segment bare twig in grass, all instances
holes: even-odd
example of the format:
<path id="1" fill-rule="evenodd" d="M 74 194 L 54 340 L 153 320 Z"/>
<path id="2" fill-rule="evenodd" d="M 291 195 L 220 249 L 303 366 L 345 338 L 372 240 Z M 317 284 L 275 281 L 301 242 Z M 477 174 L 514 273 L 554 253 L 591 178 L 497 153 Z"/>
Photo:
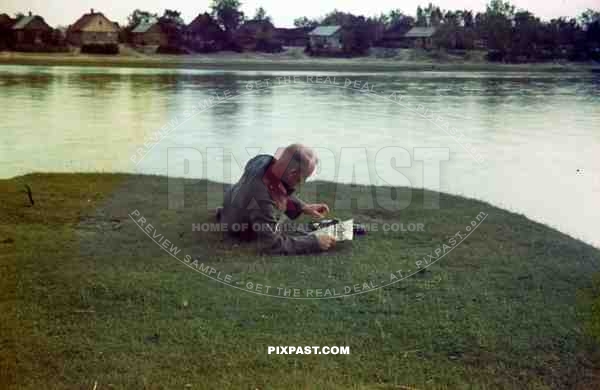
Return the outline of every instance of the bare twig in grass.
<path id="1" fill-rule="evenodd" d="M 27 193 L 30 203 L 30 204 L 32 207 L 35 203 L 33 199 L 32 192 L 32 191 L 31 187 L 27 184 L 24 185 L 25 189 L 26 194 Z"/>

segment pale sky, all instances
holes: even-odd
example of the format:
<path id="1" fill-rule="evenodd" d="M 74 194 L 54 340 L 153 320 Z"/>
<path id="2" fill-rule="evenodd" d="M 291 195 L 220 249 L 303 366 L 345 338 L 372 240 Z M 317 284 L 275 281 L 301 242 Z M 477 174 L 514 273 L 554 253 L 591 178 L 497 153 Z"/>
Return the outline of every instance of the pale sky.
<path id="1" fill-rule="evenodd" d="M 129 14 L 136 8 L 162 14 L 165 8 L 180 10 L 187 24 L 199 13 L 210 10 L 211 0 L 129 0 L 125 1 L 101 0 L 0 0 L 0 13 L 7 13 L 12 16 L 19 11 L 25 13 L 29 11 L 42 16 L 52 26 L 62 25 L 66 26 L 75 22 L 80 16 L 91 8 L 102 12 L 110 19 L 124 25 Z M 246 15 L 252 17 L 259 6 L 263 6 L 278 27 L 292 27 L 295 17 L 306 16 L 312 18 L 321 16 L 335 8 L 344 11 L 367 16 L 377 15 L 398 7 L 406 14 L 415 16 L 417 5 L 426 6 L 430 0 L 405 0 L 401 2 L 397 0 L 306 0 L 302 1 L 288 0 L 242 0 L 242 9 Z M 515 0 L 510 2 L 518 9 L 526 9 L 545 20 L 561 16 L 576 17 L 587 8 L 600 9 L 600 0 Z M 438 0 L 432 2 L 443 9 L 470 9 L 476 12 L 484 10 L 487 0 Z"/>

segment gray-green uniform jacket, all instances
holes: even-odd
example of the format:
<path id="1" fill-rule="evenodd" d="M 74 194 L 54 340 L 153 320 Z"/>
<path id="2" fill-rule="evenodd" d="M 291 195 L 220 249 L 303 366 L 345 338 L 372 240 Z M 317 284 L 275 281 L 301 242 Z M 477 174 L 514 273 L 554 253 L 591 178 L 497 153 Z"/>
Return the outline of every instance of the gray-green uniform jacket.
<path id="1" fill-rule="evenodd" d="M 321 252 L 316 236 L 304 233 L 290 235 L 278 230 L 277 223 L 282 212 L 276 207 L 276 203 L 273 198 L 278 183 L 270 174 L 269 168 L 275 157 L 268 155 L 258 155 L 249 161 L 240 180 L 225 192 L 224 203 L 220 221 L 227 229 L 228 233 L 246 240 L 256 240 L 259 244 L 261 251 L 273 254 L 297 254 Z M 294 189 L 288 189 L 287 194 L 281 194 L 287 198 L 287 207 L 285 214 L 292 219 L 297 218 L 302 212 L 303 202 L 292 194 Z M 265 175 L 269 179 L 265 181 Z"/>

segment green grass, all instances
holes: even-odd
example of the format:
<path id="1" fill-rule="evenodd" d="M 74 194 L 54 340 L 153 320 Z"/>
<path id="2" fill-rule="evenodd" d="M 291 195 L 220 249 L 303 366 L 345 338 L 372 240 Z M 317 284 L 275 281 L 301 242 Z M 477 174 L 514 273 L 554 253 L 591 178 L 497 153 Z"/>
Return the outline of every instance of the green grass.
<path id="1" fill-rule="evenodd" d="M 373 232 L 327 255 L 258 257 L 247 245 L 235 247 L 218 233 L 192 232 L 191 224 L 211 221 L 206 194 L 220 190 L 215 183 L 185 181 L 185 206 L 177 211 L 169 209 L 166 177 L 95 174 L 33 174 L 0 182 L 0 256 L 2 329 L 0 333 L 0 388 L 92 389 L 97 382 L 97 389 L 347 389 L 523 389 L 587 389 L 599 386 L 597 344 L 583 331 L 588 313 L 576 304 L 576 290 L 592 286 L 592 274 L 600 269 L 600 250 L 523 217 L 475 200 L 440 194 L 440 209 L 423 208 L 424 191 L 413 189 L 410 207 L 399 211 L 333 209 L 335 216 L 379 223 L 406 222 L 425 223 L 425 232 Z M 159 248 L 127 216 L 135 209 L 186 253 L 240 280 L 302 288 L 340 286 L 356 281 L 377 280 L 394 269 L 414 267 L 414 261 L 433 251 L 482 212 L 488 215 L 481 225 L 450 253 L 426 271 L 388 287 L 360 295 L 326 300 L 293 300 L 252 294 L 220 284 L 184 266 Z M 350 355 L 267 355 L 267 347 L 282 345 L 350 346 Z M 316 199 L 334 205 L 336 198 L 350 197 L 351 187 L 319 182 Z M 25 183 L 31 186 L 36 204 L 30 208 L 22 189 Z M 387 189 L 363 187 L 362 196 Z M 396 189 L 397 197 L 409 196 L 406 189 Z"/>

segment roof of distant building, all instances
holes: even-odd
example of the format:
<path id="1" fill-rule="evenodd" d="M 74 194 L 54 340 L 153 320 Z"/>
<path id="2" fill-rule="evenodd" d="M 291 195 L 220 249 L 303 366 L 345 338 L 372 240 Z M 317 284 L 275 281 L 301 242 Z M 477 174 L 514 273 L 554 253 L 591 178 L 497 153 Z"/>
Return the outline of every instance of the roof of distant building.
<path id="1" fill-rule="evenodd" d="M 145 20 L 139 23 L 132 31 L 132 33 L 144 33 L 146 32 L 155 25 L 158 21 L 158 20 L 154 18 L 150 18 L 152 19 Z"/>
<path id="2" fill-rule="evenodd" d="M 100 16 L 108 21 L 113 24 L 116 30 L 120 29 L 118 23 L 110 21 L 103 13 L 97 12 L 92 9 L 90 12 L 83 15 L 72 25 L 69 27 L 69 31 L 73 32 L 76 31 L 80 31 L 91 21 L 94 16 Z"/>
<path id="3" fill-rule="evenodd" d="M 412 27 L 404 36 L 404 37 L 409 38 L 426 38 L 431 37 L 435 33 L 436 29 L 435 27 Z"/>
<path id="4" fill-rule="evenodd" d="M 223 31 L 216 21 L 206 12 L 199 15 L 191 22 L 186 26 L 185 30 L 192 33 L 211 34 L 218 34 L 223 32 Z"/>
<path id="5" fill-rule="evenodd" d="M 0 15 L 0 27 L 9 28 L 14 24 L 15 20 L 13 19 L 8 15 L 4 13 L 3 13 L 1 14 Z"/>
<path id="6" fill-rule="evenodd" d="M 16 29 L 15 30 L 24 28 L 32 21 L 37 17 L 37 15 L 33 15 L 29 14 L 31 15 L 24 16 L 19 19 L 12 27 L 12 29 Z"/>
<path id="7" fill-rule="evenodd" d="M 329 25 L 325 26 L 319 26 L 314 29 L 310 32 L 309 31 L 309 35 L 318 36 L 330 36 L 334 34 L 340 30 L 342 26 L 336 25 Z"/>

